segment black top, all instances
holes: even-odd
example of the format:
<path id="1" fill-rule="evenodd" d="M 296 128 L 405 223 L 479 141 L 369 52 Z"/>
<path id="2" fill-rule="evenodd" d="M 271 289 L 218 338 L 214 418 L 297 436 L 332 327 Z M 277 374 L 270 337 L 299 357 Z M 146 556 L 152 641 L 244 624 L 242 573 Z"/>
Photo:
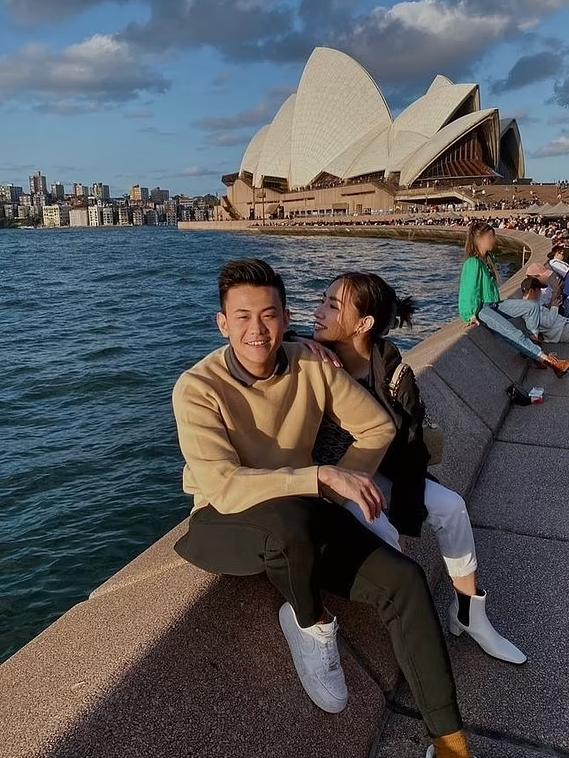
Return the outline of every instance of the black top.
<path id="1" fill-rule="evenodd" d="M 368 379 L 360 381 L 390 415 L 396 427 L 396 434 L 378 470 L 393 482 L 389 515 L 390 520 L 401 534 L 416 537 L 420 536 L 422 524 L 427 515 L 424 499 L 425 483 L 427 478 L 435 479 L 427 474 L 429 454 L 423 440 L 423 422 L 425 413 L 417 383 L 412 371 L 406 372 L 402 378 L 396 400 L 392 400 L 388 387 L 395 368 L 403 361 L 398 348 L 389 340 L 379 339 L 373 348 Z M 339 427 L 327 416 L 321 425 L 313 453 L 315 462 L 321 465 L 335 465 L 353 442 L 351 435 Z"/>

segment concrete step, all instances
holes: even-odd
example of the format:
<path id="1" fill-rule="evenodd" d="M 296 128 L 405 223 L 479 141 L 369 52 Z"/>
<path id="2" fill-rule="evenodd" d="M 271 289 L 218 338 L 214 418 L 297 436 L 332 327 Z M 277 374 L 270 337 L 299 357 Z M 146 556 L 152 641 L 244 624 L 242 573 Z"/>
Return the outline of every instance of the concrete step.
<path id="1" fill-rule="evenodd" d="M 506 533 L 497 530 L 475 529 L 480 566 L 480 583 L 488 592 L 488 613 L 496 628 L 520 647 L 528 656 L 528 662 L 521 667 L 497 661 L 488 656 L 466 635 L 456 638 L 446 632 L 448 646 L 457 683 L 459 702 L 466 726 L 485 734 L 500 733 L 513 744 L 522 741 L 538 744 L 543 749 L 569 756 L 569 684 L 567 620 L 569 616 L 569 574 L 566 543 Z M 442 582 L 434 598 L 444 623 L 450 596 L 449 582 Z M 415 707 L 407 688 L 404 684 L 397 696 L 398 701 L 408 707 Z"/>

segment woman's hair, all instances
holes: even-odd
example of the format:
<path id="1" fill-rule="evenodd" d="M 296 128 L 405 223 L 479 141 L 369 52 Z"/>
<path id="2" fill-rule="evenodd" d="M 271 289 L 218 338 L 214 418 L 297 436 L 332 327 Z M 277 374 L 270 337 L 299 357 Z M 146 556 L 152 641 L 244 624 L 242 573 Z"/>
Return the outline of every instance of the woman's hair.
<path id="1" fill-rule="evenodd" d="M 465 251 L 466 258 L 475 257 L 479 257 L 478 241 L 481 236 L 490 232 L 495 235 L 495 231 L 493 226 L 484 220 L 479 219 L 472 221 L 469 227 L 466 238 Z M 496 281 L 500 281 L 499 275 L 493 260 L 489 255 L 486 260 L 488 266 Z"/>
<path id="2" fill-rule="evenodd" d="M 337 276 L 333 281 L 343 281 L 345 285 L 345 293 L 349 298 L 361 317 L 372 316 L 375 321 L 369 335 L 370 341 L 374 342 L 392 328 L 405 326 L 412 327 L 412 317 L 416 309 L 415 303 L 412 297 L 398 298 L 394 289 L 379 276 L 372 273 L 350 272 Z"/>
<path id="3" fill-rule="evenodd" d="M 469 226 L 466 239 L 465 252 L 467 258 L 479 255 L 477 243 L 479 238 L 483 235 L 489 232 L 495 233 L 493 226 L 484 220 L 473 220 Z"/>

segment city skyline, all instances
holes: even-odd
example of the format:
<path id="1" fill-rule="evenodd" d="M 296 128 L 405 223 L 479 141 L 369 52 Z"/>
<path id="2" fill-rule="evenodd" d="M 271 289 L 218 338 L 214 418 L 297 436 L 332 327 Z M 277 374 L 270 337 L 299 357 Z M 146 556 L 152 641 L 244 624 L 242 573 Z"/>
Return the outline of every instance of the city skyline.
<path id="1" fill-rule="evenodd" d="M 222 191 L 221 174 L 237 170 L 244 147 L 261 124 L 268 123 L 295 86 L 307 56 L 315 45 L 331 45 L 356 56 L 383 87 L 396 113 L 415 98 L 438 72 L 460 81 L 480 81 L 483 106 L 490 103 L 519 122 L 527 155 L 527 175 L 538 181 L 552 181 L 569 177 L 569 48 L 563 36 L 569 28 L 568 0 L 545 0 L 538 4 L 523 0 L 420 0 L 380 3 L 367 0 L 281 0 L 190 0 L 171 0 L 166 8 L 156 0 L 109 2 L 97 0 L 5 0 L 0 5 L 0 40 L 3 52 L 0 68 L 0 108 L 6 125 L 0 162 L 0 182 L 27 186 L 27 177 L 40 167 L 50 183 L 106 182 L 115 198 L 126 194 L 132 184 L 166 187 L 174 194 L 198 195 Z"/>
<path id="2" fill-rule="evenodd" d="M 171 192 L 170 188 L 159 185 L 146 187 L 141 183 L 133 181 L 123 193 L 113 193 L 111 185 L 103 181 L 81 181 L 63 182 L 58 179 L 52 180 L 42 169 L 38 168 L 24 180 L 19 183 L 12 181 L 4 181 L 0 174 L 0 187 L 6 187 L 11 186 L 21 194 L 40 192 L 51 195 L 54 201 L 63 199 L 72 196 L 92 196 L 97 194 L 92 190 L 98 185 L 107 189 L 102 199 L 114 198 L 119 199 L 126 197 L 133 199 L 132 192 L 135 187 L 147 192 L 147 197 L 142 199 L 149 199 L 153 193 L 160 194 L 166 194 L 165 200 L 171 195 L 176 196 L 195 197 L 207 194 L 215 195 L 215 193 L 198 193 L 192 194 L 181 192 Z M 76 191 L 76 188 L 82 188 L 82 191 Z M 41 187 L 37 184 L 41 180 Z"/>

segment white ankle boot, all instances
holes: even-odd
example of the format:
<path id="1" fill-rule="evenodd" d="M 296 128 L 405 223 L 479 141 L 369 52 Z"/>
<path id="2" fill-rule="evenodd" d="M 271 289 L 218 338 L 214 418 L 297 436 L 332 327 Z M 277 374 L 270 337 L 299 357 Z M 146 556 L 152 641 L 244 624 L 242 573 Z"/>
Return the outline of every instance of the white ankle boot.
<path id="1" fill-rule="evenodd" d="M 486 602 L 487 594 L 472 596 L 470 602 L 469 626 L 462 624 L 458 617 L 459 602 L 455 591 L 452 604 L 449 609 L 449 630 L 453 635 L 460 636 L 464 631 L 471 636 L 487 654 L 497 659 L 516 664 L 524 664 L 528 658 L 518 648 L 494 629 L 486 614 Z"/>

